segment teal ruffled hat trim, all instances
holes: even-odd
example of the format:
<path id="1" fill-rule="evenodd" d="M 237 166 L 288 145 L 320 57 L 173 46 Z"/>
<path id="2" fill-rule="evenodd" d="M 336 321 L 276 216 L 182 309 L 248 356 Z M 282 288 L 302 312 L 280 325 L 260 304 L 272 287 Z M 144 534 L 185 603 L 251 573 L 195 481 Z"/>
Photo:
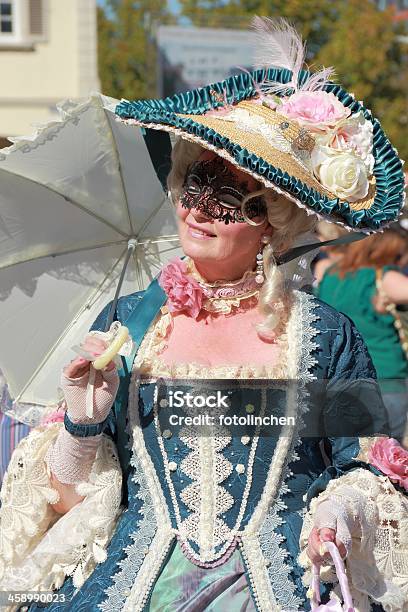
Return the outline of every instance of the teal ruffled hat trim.
<path id="1" fill-rule="evenodd" d="M 373 155 L 375 159 L 374 174 L 376 181 L 376 195 L 370 208 L 356 211 L 351 208 L 349 203 L 335 199 L 331 199 L 292 176 L 238 145 L 215 131 L 192 120 L 181 117 L 177 113 L 202 115 L 207 111 L 222 107 L 224 103 L 215 100 L 214 91 L 224 96 L 228 104 L 237 103 L 257 96 L 256 85 L 268 80 L 286 84 L 290 81 L 292 74 L 289 70 L 272 68 L 239 74 L 220 82 L 162 99 L 129 101 L 123 100 L 116 108 L 116 114 L 124 120 L 131 119 L 146 125 L 169 126 L 182 131 L 209 143 L 213 147 L 225 150 L 243 170 L 258 174 L 287 192 L 308 208 L 322 217 L 332 221 L 342 222 L 348 227 L 370 232 L 375 231 L 397 219 L 404 202 L 404 175 L 401 162 L 396 151 L 382 130 L 379 121 L 372 116 L 371 112 L 340 86 L 333 83 L 326 84 L 324 90 L 332 93 L 353 113 L 363 111 L 364 117 L 373 124 Z M 311 74 L 307 71 L 301 71 L 299 83 L 304 83 Z M 294 91 L 289 89 L 285 95 L 289 95 Z"/>

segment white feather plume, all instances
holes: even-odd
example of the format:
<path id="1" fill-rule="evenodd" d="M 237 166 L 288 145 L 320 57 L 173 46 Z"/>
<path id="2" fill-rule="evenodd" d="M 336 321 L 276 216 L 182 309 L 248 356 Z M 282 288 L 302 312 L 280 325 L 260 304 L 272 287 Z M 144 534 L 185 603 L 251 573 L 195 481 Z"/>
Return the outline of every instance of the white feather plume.
<path id="1" fill-rule="evenodd" d="M 314 73 L 308 78 L 306 82 L 301 85 L 300 89 L 303 91 L 319 91 L 323 90 L 325 86 L 335 75 L 335 71 L 333 67 L 327 67 L 320 70 Z"/>
<path id="2" fill-rule="evenodd" d="M 314 91 L 323 90 L 327 83 L 334 74 L 334 69 L 331 67 L 323 69 L 311 75 L 306 82 L 299 86 L 299 74 L 304 65 L 306 53 L 306 45 L 297 31 L 289 22 L 282 18 L 274 19 L 256 16 L 253 20 L 251 25 L 255 31 L 257 48 L 254 58 L 254 65 L 267 68 L 271 67 L 286 68 L 292 72 L 292 77 L 290 81 L 284 84 L 279 82 L 265 81 L 262 85 L 262 91 L 266 94 L 283 94 L 289 89 L 308 91 Z"/>
<path id="3" fill-rule="evenodd" d="M 306 49 L 301 37 L 294 27 L 283 18 L 275 19 L 257 17 L 253 19 L 252 26 L 255 30 L 257 41 L 257 49 L 255 55 L 255 65 L 265 67 L 270 67 L 272 66 L 289 69 L 292 73 L 292 78 L 291 83 L 286 84 L 284 88 L 293 87 L 297 89 L 299 72 L 302 68 L 305 58 Z"/>

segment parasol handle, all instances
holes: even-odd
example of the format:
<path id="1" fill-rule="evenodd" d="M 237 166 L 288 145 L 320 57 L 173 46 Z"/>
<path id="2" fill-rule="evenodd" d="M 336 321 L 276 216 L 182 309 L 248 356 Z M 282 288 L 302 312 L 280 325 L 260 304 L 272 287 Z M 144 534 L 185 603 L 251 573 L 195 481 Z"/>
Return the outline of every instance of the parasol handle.
<path id="1" fill-rule="evenodd" d="M 105 351 L 98 357 L 93 361 L 92 365 L 95 370 L 100 370 L 104 368 L 115 356 L 119 351 L 123 345 L 129 338 L 129 329 L 125 326 L 121 326 L 117 334 L 114 339 Z"/>

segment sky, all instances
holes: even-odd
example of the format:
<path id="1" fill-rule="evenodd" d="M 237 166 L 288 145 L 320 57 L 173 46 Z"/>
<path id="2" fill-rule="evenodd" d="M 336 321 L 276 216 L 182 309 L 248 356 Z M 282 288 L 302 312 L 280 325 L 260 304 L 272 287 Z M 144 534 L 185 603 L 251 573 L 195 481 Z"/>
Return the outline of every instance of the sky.
<path id="1" fill-rule="evenodd" d="M 179 4 L 177 0 L 168 0 L 168 4 L 171 11 L 175 13 L 178 13 L 179 11 Z"/>
<path id="2" fill-rule="evenodd" d="M 175 13 L 178 13 L 179 11 L 179 5 L 178 0 L 167 0 L 168 5 L 171 11 Z M 97 0 L 97 4 L 101 6 L 102 6 L 105 4 L 105 0 Z"/>

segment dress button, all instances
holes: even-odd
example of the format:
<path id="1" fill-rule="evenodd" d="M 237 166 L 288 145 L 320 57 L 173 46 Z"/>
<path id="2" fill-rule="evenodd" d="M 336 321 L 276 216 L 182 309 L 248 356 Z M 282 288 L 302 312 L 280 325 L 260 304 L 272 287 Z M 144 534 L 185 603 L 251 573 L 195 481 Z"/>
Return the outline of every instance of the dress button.
<path id="1" fill-rule="evenodd" d="M 168 463 L 168 467 L 170 471 L 174 471 L 177 470 L 177 466 L 178 467 L 176 462 L 175 461 L 171 461 Z"/>
<path id="2" fill-rule="evenodd" d="M 167 439 L 171 438 L 172 434 L 172 432 L 170 430 L 166 429 L 165 431 L 164 429 L 162 436 L 163 434 L 163 437 Z"/>
<path id="3" fill-rule="evenodd" d="M 160 407 L 164 407 L 163 408 L 168 406 L 168 400 L 166 399 L 161 399 L 159 403 Z"/>
<path id="4" fill-rule="evenodd" d="M 236 471 L 240 474 L 244 473 L 245 472 L 245 468 L 244 464 L 237 464 L 235 467 Z"/>
<path id="5" fill-rule="evenodd" d="M 248 436 L 242 436 L 241 438 L 241 442 L 242 444 L 247 445 L 250 441 L 250 437 Z"/>
<path id="6" fill-rule="evenodd" d="M 252 414 L 255 410 L 255 408 L 253 404 L 247 404 L 245 407 L 246 412 L 250 414 Z"/>

